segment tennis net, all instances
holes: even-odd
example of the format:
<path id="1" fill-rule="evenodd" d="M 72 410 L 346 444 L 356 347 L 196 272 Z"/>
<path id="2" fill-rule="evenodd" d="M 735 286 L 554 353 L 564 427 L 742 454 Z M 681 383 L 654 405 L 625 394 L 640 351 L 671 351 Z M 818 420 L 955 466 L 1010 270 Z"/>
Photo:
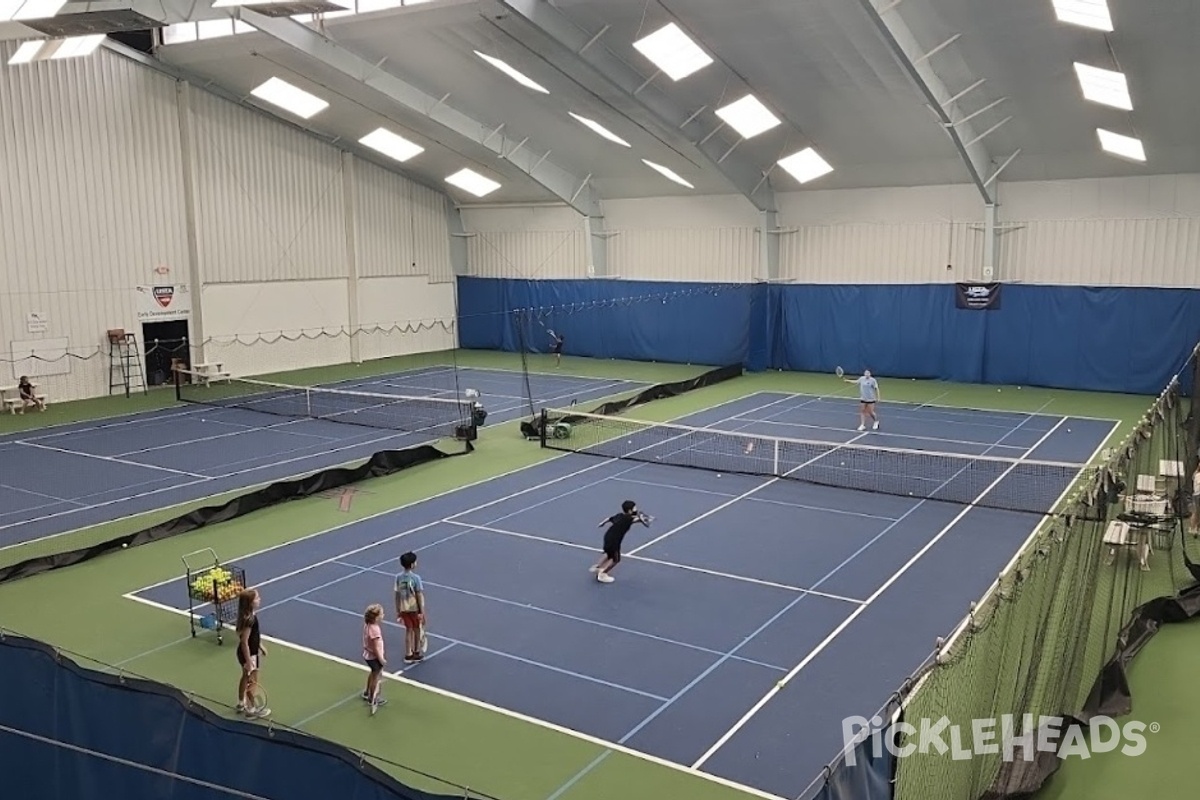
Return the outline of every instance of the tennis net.
<path id="1" fill-rule="evenodd" d="M 244 409 L 272 415 L 300 419 L 317 419 L 387 430 L 428 433 L 441 437 L 463 438 L 473 424 L 473 403 L 455 399 L 361 392 L 320 387 L 293 385 L 180 370 L 176 372 L 176 396 L 180 401 L 214 407 Z"/>
<path id="2" fill-rule="evenodd" d="M 971 455 L 784 438 L 549 409 L 542 416 L 541 443 L 547 449 L 726 473 L 778 478 L 825 486 L 1021 512 L 1049 514 L 1070 485 L 1078 478 L 1085 464 Z"/>

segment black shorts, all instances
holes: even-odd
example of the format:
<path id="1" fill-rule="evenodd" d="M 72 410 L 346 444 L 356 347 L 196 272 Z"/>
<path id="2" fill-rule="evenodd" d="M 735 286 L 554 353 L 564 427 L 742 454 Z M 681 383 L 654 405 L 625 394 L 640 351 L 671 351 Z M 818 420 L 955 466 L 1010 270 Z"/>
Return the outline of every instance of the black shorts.
<path id="1" fill-rule="evenodd" d="M 372 673 L 376 673 L 381 672 L 383 668 L 383 664 L 377 659 L 371 658 L 373 659 L 367 659 L 366 662 L 370 669 Z"/>
<path id="2" fill-rule="evenodd" d="M 552 347 L 552 353 L 557 354 L 561 354 L 563 349 L 562 344 L 557 344 Z"/>
<path id="3" fill-rule="evenodd" d="M 873 400 L 861 400 L 860 398 L 860 403 L 865 406 L 872 407 L 877 403 Z"/>
<path id="4" fill-rule="evenodd" d="M 615 538 L 605 538 L 603 545 L 603 551 L 606 557 L 610 559 L 615 563 L 621 561 L 621 550 L 622 540 Z"/>

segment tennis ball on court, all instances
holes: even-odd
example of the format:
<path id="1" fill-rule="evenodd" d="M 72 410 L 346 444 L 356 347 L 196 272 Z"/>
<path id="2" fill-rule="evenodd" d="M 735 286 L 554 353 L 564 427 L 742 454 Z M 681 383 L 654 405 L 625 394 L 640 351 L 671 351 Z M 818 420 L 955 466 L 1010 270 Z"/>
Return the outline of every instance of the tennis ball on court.
<path id="1" fill-rule="evenodd" d="M 122 545 L 122 549 L 126 549 L 128 547 L 128 543 L 123 543 Z"/>

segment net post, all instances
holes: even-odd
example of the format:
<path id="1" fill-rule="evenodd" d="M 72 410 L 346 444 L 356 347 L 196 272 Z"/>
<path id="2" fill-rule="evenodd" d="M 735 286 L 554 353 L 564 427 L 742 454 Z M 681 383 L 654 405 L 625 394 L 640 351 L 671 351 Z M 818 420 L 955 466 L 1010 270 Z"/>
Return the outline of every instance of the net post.
<path id="1" fill-rule="evenodd" d="M 312 390 L 309 388 L 305 388 L 306 417 L 313 418 L 312 403 Z"/>
<path id="2" fill-rule="evenodd" d="M 547 435 L 548 413 L 547 409 L 543 408 L 540 413 L 539 435 L 540 445 L 542 448 L 546 448 L 547 444 Z"/>
<path id="3" fill-rule="evenodd" d="M 182 370 L 177 368 L 173 370 L 174 385 L 176 402 L 183 402 L 182 397 Z"/>
<path id="4" fill-rule="evenodd" d="M 773 443 L 773 459 L 772 474 L 775 476 L 779 476 L 783 473 L 780 472 L 780 451 L 781 441 L 777 439 Z"/>

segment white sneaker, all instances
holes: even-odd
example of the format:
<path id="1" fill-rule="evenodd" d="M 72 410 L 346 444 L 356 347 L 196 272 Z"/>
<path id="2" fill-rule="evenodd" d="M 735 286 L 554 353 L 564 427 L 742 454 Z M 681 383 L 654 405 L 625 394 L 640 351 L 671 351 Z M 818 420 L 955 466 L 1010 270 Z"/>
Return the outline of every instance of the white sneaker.
<path id="1" fill-rule="evenodd" d="M 597 581 L 604 583 L 611 583 L 615 580 L 611 575 L 602 572 L 597 574 Z"/>
<path id="2" fill-rule="evenodd" d="M 600 568 L 596 565 L 591 565 L 593 566 L 589 567 L 589 572 L 594 573 L 598 573 Z"/>
<path id="3" fill-rule="evenodd" d="M 879 428 L 879 422 L 875 421 L 873 425 L 873 430 L 878 430 Z"/>
<path id="4" fill-rule="evenodd" d="M 861 424 L 860 424 L 857 429 L 859 431 L 863 431 L 865 430 L 865 426 Z"/>

